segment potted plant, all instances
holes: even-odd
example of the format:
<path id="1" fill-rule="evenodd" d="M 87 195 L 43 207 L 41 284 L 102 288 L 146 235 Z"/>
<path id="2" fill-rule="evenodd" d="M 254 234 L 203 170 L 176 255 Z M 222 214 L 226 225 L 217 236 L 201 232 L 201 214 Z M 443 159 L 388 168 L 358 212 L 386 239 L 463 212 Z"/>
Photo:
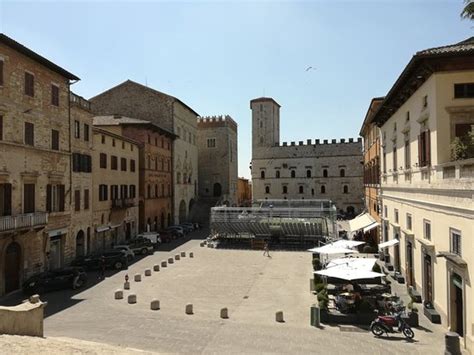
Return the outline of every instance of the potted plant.
<path id="1" fill-rule="evenodd" d="M 321 270 L 322 266 L 319 258 L 313 258 L 312 262 L 314 271 L 316 271 Z"/>
<path id="2" fill-rule="evenodd" d="M 408 324 L 413 327 L 418 327 L 419 325 L 418 309 L 414 301 L 413 296 L 407 306 L 407 307 L 409 311 L 408 314 Z"/>
<path id="3" fill-rule="evenodd" d="M 328 318 L 328 306 L 329 300 L 327 290 L 323 284 L 323 288 L 319 293 L 318 291 L 317 297 L 320 310 L 320 319 L 322 322 L 326 322 Z"/>

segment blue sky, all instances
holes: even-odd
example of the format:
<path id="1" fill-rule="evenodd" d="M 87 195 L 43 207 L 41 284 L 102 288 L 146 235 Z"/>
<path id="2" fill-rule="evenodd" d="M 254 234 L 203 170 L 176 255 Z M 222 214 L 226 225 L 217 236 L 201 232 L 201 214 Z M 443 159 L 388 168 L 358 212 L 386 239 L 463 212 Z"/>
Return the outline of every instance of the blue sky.
<path id="1" fill-rule="evenodd" d="M 371 98 L 385 94 L 416 51 L 431 47 L 454 43 L 474 35 L 474 23 L 460 20 L 459 14 L 463 4 L 462 0 L 435 1 L 431 0 L 327 1 L 282 2 L 264 1 L 162 2 L 158 1 L 136 2 L 7 1 L 0 0 L 0 30 L 80 77 L 81 81 L 73 86 L 74 92 L 89 98 L 127 79 L 139 82 L 178 97 L 202 115 L 230 114 L 239 124 L 239 175 L 250 177 L 249 164 L 251 157 L 251 120 L 249 100 L 265 95 L 273 97 L 281 106 L 281 141 L 356 137 Z M 310 65 L 317 70 L 304 71 Z"/>

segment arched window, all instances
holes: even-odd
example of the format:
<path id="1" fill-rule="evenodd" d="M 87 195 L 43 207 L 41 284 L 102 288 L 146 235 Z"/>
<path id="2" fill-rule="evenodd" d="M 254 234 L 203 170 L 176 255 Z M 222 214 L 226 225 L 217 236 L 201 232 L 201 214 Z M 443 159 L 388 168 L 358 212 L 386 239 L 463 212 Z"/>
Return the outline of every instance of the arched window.
<path id="1" fill-rule="evenodd" d="M 187 182 L 187 175 L 185 172 L 183 175 L 183 184 L 186 184 Z"/>
<path id="2" fill-rule="evenodd" d="M 276 170 L 276 178 L 280 178 L 280 170 Z"/>
<path id="3" fill-rule="evenodd" d="M 323 172 L 323 177 L 328 177 L 328 173 L 327 169 L 324 169 Z"/>
<path id="4" fill-rule="evenodd" d="M 295 178 L 296 174 L 295 170 L 291 170 L 291 178 Z"/>
<path id="5" fill-rule="evenodd" d="M 306 172 L 307 178 L 311 178 L 312 172 L 311 174 L 311 170 L 308 169 Z"/>
<path id="6" fill-rule="evenodd" d="M 304 191 L 304 190 L 303 186 L 299 186 L 299 192 L 301 195 Z"/>
<path id="7" fill-rule="evenodd" d="M 285 186 L 287 185 L 283 186 L 283 194 L 287 194 L 287 186 Z"/>
<path id="8" fill-rule="evenodd" d="M 345 169 L 340 169 L 340 177 L 345 177 Z"/>
<path id="9" fill-rule="evenodd" d="M 322 185 L 320 190 L 321 192 L 321 194 L 325 194 L 326 190 L 325 185 Z"/>
<path id="10" fill-rule="evenodd" d="M 261 179 L 265 179 L 265 172 L 263 169 L 261 172 Z"/>
<path id="11" fill-rule="evenodd" d="M 265 193 L 268 194 L 270 193 L 270 188 L 271 187 L 267 186 L 265 188 Z"/>
<path id="12" fill-rule="evenodd" d="M 343 193 L 346 194 L 348 193 L 348 187 L 349 186 L 345 185 L 343 187 Z"/>

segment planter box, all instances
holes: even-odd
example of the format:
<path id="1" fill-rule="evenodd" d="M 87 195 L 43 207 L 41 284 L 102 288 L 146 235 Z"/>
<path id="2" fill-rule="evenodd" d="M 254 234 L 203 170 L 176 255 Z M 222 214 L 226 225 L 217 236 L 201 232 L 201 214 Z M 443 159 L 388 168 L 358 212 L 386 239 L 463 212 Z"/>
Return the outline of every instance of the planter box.
<path id="1" fill-rule="evenodd" d="M 423 311 L 425 316 L 433 323 L 437 324 L 441 324 L 441 318 L 439 313 L 433 308 L 427 308 L 425 306 Z"/>
<path id="2" fill-rule="evenodd" d="M 419 319 L 418 312 L 411 312 L 407 314 L 409 315 L 403 315 L 402 317 L 407 324 L 412 327 L 418 327 L 419 325 Z"/>
<path id="3" fill-rule="evenodd" d="M 376 317 L 376 313 L 373 312 L 369 313 L 358 313 L 342 314 L 338 312 L 330 312 L 326 310 L 321 310 L 320 313 L 321 323 L 332 324 L 357 325 L 369 325 Z"/>

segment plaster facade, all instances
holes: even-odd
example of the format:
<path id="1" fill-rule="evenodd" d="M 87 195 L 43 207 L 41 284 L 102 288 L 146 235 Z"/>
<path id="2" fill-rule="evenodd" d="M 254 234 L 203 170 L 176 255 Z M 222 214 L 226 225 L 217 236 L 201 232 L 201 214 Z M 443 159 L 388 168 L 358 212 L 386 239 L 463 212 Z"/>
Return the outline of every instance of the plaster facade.
<path id="1" fill-rule="evenodd" d="M 237 124 L 229 115 L 224 116 L 202 117 L 197 120 L 197 135 L 199 178 L 199 196 L 207 198 L 211 197 L 220 199 L 222 203 L 230 206 L 236 205 L 238 201 L 237 194 L 238 147 Z"/>
<path id="2" fill-rule="evenodd" d="M 253 199 L 329 199 L 335 203 L 338 209 L 353 215 L 360 213 L 363 209 L 363 170 L 362 139 L 342 139 L 338 142 L 334 139 L 321 141 L 319 139 L 279 144 L 279 138 L 280 114 L 279 113 L 280 105 L 270 98 L 261 98 L 250 101 L 252 111 L 252 173 Z"/>

